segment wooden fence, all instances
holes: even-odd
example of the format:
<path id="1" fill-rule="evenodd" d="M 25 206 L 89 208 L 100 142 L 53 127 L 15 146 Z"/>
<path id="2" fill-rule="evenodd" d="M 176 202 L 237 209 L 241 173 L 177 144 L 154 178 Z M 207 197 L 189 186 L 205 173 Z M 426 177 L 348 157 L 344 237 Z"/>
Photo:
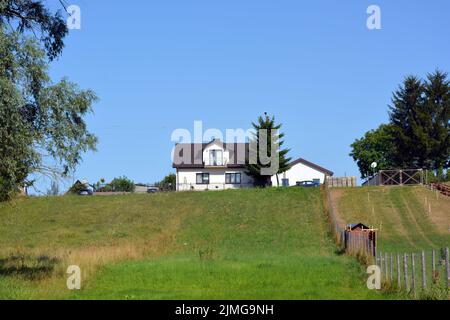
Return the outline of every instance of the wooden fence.
<path id="1" fill-rule="evenodd" d="M 432 190 L 436 190 L 440 192 L 442 194 L 446 196 L 450 196 L 450 186 L 445 184 L 437 183 L 433 183 L 430 185 L 431 189 Z"/>
<path id="2" fill-rule="evenodd" d="M 344 249 L 344 237 L 343 237 L 345 229 L 339 223 L 339 221 L 332 205 L 331 194 L 329 189 L 327 185 L 324 185 L 322 191 L 324 195 L 324 202 L 328 219 L 329 220 L 330 232 L 333 238 L 340 249 Z"/>
<path id="3" fill-rule="evenodd" d="M 329 222 L 330 231 L 339 249 L 347 254 L 361 258 L 367 264 L 374 263 L 379 266 L 381 270 L 382 282 L 388 285 L 412 294 L 416 296 L 421 292 L 437 287 L 442 288 L 448 293 L 450 283 L 449 248 L 438 250 L 423 251 L 419 253 L 390 253 L 378 251 L 376 238 L 374 242 L 369 236 L 369 233 L 357 232 L 349 232 L 340 225 L 337 214 L 334 210 L 332 203 L 330 190 L 324 185 L 324 200 Z M 373 237 L 378 237 L 375 232 Z"/>
<path id="4" fill-rule="evenodd" d="M 417 185 L 421 185 L 425 184 L 425 177 L 423 169 L 401 169 L 397 170 L 381 170 L 377 173 L 370 177 L 369 177 L 367 181 L 363 183 L 363 186 L 390 186 Z"/>
<path id="5" fill-rule="evenodd" d="M 355 177 L 327 177 L 326 183 L 329 188 L 349 187 L 353 188 L 358 186 L 357 185 L 357 178 Z"/>
<path id="6" fill-rule="evenodd" d="M 383 252 L 379 252 L 376 257 L 376 264 L 381 268 L 382 282 L 398 289 L 404 290 L 416 296 L 422 291 L 426 291 L 434 287 L 440 287 L 447 290 L 450 285 L 449 247 L 439 250 L 423 251 L 419 253 L 410 253 L 396 254 Z"/>
<path id="7" fill-rule="evenodd" d="M 333 208 L 330 189 L 325 184 L 324 189 L 324 201 L 329 222 L 330 232 L 339 249 L 347 254 L 355 256 L 365 256 L 370 259 L 375 258 L 377 252 L 376 241 L 373 237 L 377 237 L 374 233 L 362 232 L 348 232 L 339 220 L 337 214 Z"/>

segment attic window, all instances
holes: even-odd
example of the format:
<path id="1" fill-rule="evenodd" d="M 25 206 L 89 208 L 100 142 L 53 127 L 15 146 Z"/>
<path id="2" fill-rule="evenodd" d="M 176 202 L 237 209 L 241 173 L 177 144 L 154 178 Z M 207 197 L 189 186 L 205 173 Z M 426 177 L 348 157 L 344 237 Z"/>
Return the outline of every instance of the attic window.
<path id="1" fill-rule="evenodd" d="M 222 166 L 223 164 L 223 151 L 221 150 L 211 150 L 210 153 L 210 165 L 213 166 Z"/>

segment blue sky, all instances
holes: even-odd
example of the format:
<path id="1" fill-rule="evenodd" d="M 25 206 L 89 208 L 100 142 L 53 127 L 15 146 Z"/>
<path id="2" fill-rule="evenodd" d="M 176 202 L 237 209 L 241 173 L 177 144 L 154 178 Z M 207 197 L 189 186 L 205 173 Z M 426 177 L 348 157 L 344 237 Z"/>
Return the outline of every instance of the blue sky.
<path id="1" fill-rule="evenodd" d="M 362 0 L 340 1 L 311 1 L 217 0 L 149 1 L 131 0 L 126 2 L 75 0 L 67 2 L 80 6 L 82 15 L 81 30 L 72 30 L 66 40 L 66 47 L 61 58 L 50 67 L 54 81 L 66 76 L 84 88 L 92 88 L 101 99 L 94 107 L 95 113 L 88 117 L 89 129 L 99 137 L 98 152 L 86 154 L 75 176 L 95 182 L 103 177 L 108 180 L 124 174 L 137 182 L 154 182 L 171 172 L 172 131 L 178 128 L 193 130 L 194 120 L 202 120 L 205 128 L 249 128 L 251 122 L 264 112 L 272 113 L 281 122 L 292 157 L 302 157 L 328 168 L 338 175 L 359 175 L 356 165 L 349 156 L 350 144 L 365 132 L 387 121 L 387 108 L 393 91 L 406 75 L 413 74 L 423 77 L 437 68 L 450 72 L 450 2 L 445 0 L 425 1 L 366 1 Z M 370 30 L 366 27 L 367 7 L 372 4 L 380 5 L 382 15 L 382 30 Z"/>

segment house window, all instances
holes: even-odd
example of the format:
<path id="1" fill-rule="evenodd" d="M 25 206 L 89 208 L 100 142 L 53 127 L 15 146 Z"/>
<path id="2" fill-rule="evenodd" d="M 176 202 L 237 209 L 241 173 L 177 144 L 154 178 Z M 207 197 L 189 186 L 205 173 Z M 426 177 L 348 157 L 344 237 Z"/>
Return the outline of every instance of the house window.
<path id="1" fill-rule="evenodd" d="M 222 166 L 223 164 L 223 151 L 221 150 L 211 150 L 210 153 L 210 165 L 213 166 Z"/>
<path id="2" fill-rule="evenodd" d="M 227 184 L 241 184 L 241 173 L 227 173 L 225 177 L 226 183 Z"/>
<path id="3" fill-rule="evenodd" d="M 209 184 L 209 177 L 210 179 L 209 173 L 198 173 L 196 176 L 196 183 L 199 184 Z"/>

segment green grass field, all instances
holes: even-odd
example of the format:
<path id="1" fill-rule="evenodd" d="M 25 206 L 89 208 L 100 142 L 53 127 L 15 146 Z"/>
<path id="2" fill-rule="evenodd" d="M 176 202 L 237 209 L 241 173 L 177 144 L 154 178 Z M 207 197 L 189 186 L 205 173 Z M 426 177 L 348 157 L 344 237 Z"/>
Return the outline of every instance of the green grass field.
<path id="1" fill-rule="evenodd" d="M 68 197 L 19 199 L 12 203 L 0 204 L 0 218 L 3 222 L 0 226 L 0 298 L 7 299 L 386 299 L 394 297 L 366 289 L 366 274 L 356 259 L 338 254 L 327 233 L 327 227 L 319 189 L 289 189 L 241 190 L 234 191 L 103 197 Z M 83 274 L 82 291 L 73 292 L 66 289 L 66 267 L 74 264 L 80 266 Z"/>
<path id="2" fill-rule="evenodd" d="M 422 187 L 371 187 L 369 188 L 341 189 L 332 190 L 333 197 L 337 203 L 338 213 L 342 220 L 347 223 L 356 223 L 361 222 L 379 229 L 379 250 L 394 252 L 408 252 L 443 248 L 450 245 L 450 198 L 438 194 Z"/>

